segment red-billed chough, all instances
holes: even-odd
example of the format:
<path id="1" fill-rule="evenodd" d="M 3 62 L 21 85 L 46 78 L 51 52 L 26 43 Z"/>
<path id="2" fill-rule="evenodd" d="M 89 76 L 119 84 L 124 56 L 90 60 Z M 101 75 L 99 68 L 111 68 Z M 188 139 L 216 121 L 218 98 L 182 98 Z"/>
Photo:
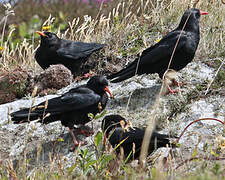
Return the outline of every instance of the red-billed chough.
<path id="1" fill-rule="evenodd" d="M 122 116 L 118 115 L 108 115 L 103 119 L 102 124 L 102 130 L 103 130 L 105 134 L 109 139 L 110 144 L 114 147 L 121 143 L 121 145 L 120 145 L 124 150 L 124 155 L 127 157 L 132 150 L 133 152 L 133 142 L 135 145 L 135 151 L 134 158 L 138 158 L 140 154 L 142 143 L 144 137 L 145 131 L 145 129 L 141 129 L 136 127 L 129 127 L 129 123 Z M 170 138 L 175 138 L 173 137 L 168 135 L 160 134 L 154 131 L 152 134 L 151 139 L 149 145 L 148 154 L 152 153 L 155 149 L 162 147 L 166 147 L 172 145 L 172 147 L 176 147 L 176 145 L 170 143 Z M 124 127 L 121 126 L 121 121 L 123 122 L 122 123 Z M 120 142 L 124 140 L 124 142 Z"/>
<path id="2" fill-rule="evenodd" d="M 62 64 L 72 71 L 72 73 L 75 73 L 80 72 L 79 71 L 81 64 L 85 63 L 89 56 L 95 51 L 97 51 L 101 49 L 105 46 L 104 44 L 94 43 L 77 42 L 69 40 L 62 39 L 58 37 L 55 33 L 49 32 L 43 32 L 37 31 L 37 32 L 41 37 L 41 41 L 40 46 L 37 50 L 35 56 L 35 58 L 38 63 L 43 69 L 47 69 L 50 65 L 57 64 Z"/>
<path id="3" fill-rule="evenodd" d="M 74 125 L 83 125 L 90 121 L 90 119 L 88 116 L 89 113 L 96 114 L 102 111 L 105 107 L 107 103 L 108 99 L 106 92 L 108 92 L 112 98 L 113 97 L 108 87 L 108 83 L 104 76 L 94 76 L 85 84 L 72 89 L 66 93 L 58 97 L 48 100 L 49 103 L 43 102 L 31 108 L 28 108 L 11 113 L 11 118 L 14 123 L 17 124 L 30 121 L 37 120 L 42 123 L 46 124 L 57 121 L 61 121 L 62 125 L 68 127 L 72 136 L 75 147 L 79 144 L 76 139 L 73 133 Z M 47 104 L 47 108 L 44 108 L 46 105 Z"/>
<path id="4" fill-rule="evenodd" d="M 176 50 L 171 62 L 169 69 L 174 69 L 172 70 L 178 71 L 185 67 L 193 59 L 200 40 L 199 24 L 200 16 L 208 14 L 208 13 L 195 8 L 191 8 L 185 12 L 181 19 L 180 23 L 176 29 L 170 32 L 159 41 L 158 43 L 143 51 L 140 57 L 138 57 L 131 63 L 125 68 L 116 73 L 109 76 L 107 78 L 112 80 L 113 83 L 120 82 L 129 78 L 135 75 L 136 71 L 138 75 L 145 74 L 154 73 L 158 73 L 161 78 L 167 69 L 173 51 L 175 47 L 176 42 L 179 40 Z M 136 67 L 138 63 L 138 68 Z"/>

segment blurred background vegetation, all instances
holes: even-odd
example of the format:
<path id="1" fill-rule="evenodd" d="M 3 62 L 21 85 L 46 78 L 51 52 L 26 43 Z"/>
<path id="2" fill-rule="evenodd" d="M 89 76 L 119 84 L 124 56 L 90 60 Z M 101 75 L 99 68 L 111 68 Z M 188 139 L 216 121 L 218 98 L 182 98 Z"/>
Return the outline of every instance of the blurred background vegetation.
<path id="1" fill-rule="evenodd" d="M 11 0 L 5 1 L 10 3 L 14 11 L 15 15 L 9 16 L 6 23 L 5 35 L 3 41 L 6 41 L 7 37 L 11 30 L 15 28 L 15 29 L 11 35 L 10 41 L 15 45 L 22 42 L 25 37 L 28 41 L 32 41 L 33 33 L 37 30 L 41 30 L 42 25 L 45 20 L 51 15 L 51 17 L 55 17 L 54 23 L 51 24 L 51 31 L 56 32 L 54 31 L 59 30 L 62 32 L 68 28 L 68 22 L 72 21 L 75 17 L 83 17 L 84 15 L 88 15 L 94 17 L 96 17 L 99 11 L 100 5 L 101 7 L 101 2 L 97 0 L 93 1 L 93 0 L 88 1 L 86 0 Z M 110 11 L 116 6 L 116 2 L 104 1 L 101 13 L 106 14 Z M 0 18 L 3 21 L 0 21 L 0 29 L 2 30 L 4 25 L 5 9 L 2 0 L 0 3 Z M 78 23 L 82 23 L 82 20 Z M 0 31 L 0 35 L 3 33 Z M 39 37 L 36 34 L 35 37 Z"/>

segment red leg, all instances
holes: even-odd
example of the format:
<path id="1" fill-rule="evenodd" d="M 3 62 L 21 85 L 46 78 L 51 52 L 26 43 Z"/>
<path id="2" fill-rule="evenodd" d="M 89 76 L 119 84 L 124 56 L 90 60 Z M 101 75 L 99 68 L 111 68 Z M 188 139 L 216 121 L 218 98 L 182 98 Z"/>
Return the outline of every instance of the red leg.
<path id="1" fill-rule="evenodd" d="M 73 132 L 73 128 L 69 128 L 69 131 L 72 137 L 74 145 L 70 150 L 70 151 L 74 151 L 74 150 L 78 145 L 79 147 L 79 143 L 80 145 L 84 145 L 87 143 L 85 142 L 81 142 L 77 143 L 79 142 L 77 141 Z"/>
<path id="2" fill-rule="evenodd" d="M 188 84 L 185 82 L 179 82 L 174 79 L 173 80 L 172 84 L 173 83 L 172 85 L 180 87 L 183 87 L 181 86 Z"/>
<path id="3" fill-rule="evenodd" d="M 75 128 L 77 134 L 81 134 L 86 136 L 87 137 L 94 134 L 93 130 L 86 130 L 79 128 Z"/>
<path id="4" fill-rule="evenodd" d="M 174 79 L 173 78 L 172 82 L 174 86 L 176 86 L 180 87 L 181 85 L 179 82 Z"/>
<path id="5" fill-rule="evenodd" d="M 90 73 L 85 73 L 84 76 L 84 78 L 88 78 L 92 76 L 91 75 Z"/>
<path id="6" fill-rule="evenodd" d="M 174 94 L 180 92 L 177 90 L 172 90 L 168 85 L 167 87 L 169 91 L 169 93 Z"/>
<path id="7" fill-rule="evenodd" d="M 74 146 L 75 147 L 71 148 L 71 150 L 72 152 L 75 148 L 76 147 L 79 145 L 78 141 L 77 141 L 73 132 L 73 128 L 69 128 L 69 131 L 71 135 L 73 140 Z"/>

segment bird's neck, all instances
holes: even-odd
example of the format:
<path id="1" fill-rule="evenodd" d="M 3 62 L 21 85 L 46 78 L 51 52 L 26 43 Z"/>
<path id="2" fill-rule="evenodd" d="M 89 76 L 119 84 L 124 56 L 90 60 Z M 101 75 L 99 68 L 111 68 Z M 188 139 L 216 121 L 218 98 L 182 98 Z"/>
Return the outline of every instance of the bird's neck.
<path id="1" fill-rule="evenodd" d="M 195 26 L 187 24 L 186 25 L 184 29 L 185 31 L 189 32 L 193 32 L 199 34 L 199 26 Z"/>
<path id="2" fill-rule="evenodd" d="M 183 29 L 185 31 L 197 33 L 199 33 L 199 21 L 198 23 L 196 19 L 193 23 L 193 20 L 189 19 L 186 23 L 186 19 L 182 19 L 177 29 L 181 30 Z"/>

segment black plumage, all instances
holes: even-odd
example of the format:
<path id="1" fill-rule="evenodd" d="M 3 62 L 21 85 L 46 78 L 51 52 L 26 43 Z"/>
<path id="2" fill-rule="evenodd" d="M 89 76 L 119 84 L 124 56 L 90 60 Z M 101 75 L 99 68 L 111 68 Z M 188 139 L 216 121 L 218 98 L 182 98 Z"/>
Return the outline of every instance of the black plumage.
<path id="1" fill-rule="evenodd" d="M 134 158 L 138 158 L 140 154 L 142 143 L 144 137 L 145 131 L 145 129 L 138 128 L 136 127 L 132 127 L 128 128 L 128 130 L 125 129 L 128 124 L 128 122 L 122 116 L 118 115 L 109 115 L 104 118 L 102 122 L 102 128 L 106 135 L 109 139 L 110 144 L 114 147 L 119 144 L 122 140 L 127 139 L 120 145 L 124 150 L 124 155 L 127 157 L 132 150 L 133 148 L 133 142 L 135 145 L 135 151 Z M 152 153 L 155 149 L 162 147 L 170 146 L 171 145 L 170 140 L 171 136 L 166 135 L 157 133 L 155 130 L 152 134 L 151 139 L 149 145 L 148 154 Z M 120 123 L 121 119 L 125 123 L 124 125 L 124 129 L 122 128 Z M 173 148 L 176 145 L 172 144 Z M 119 150 L 119 148 L 116 149 Z"/>
<path id="2" fill-rule="evenodd" d="M 37 32 L 41 37 L 41 41 L 40 46 L 37 50 L 35 56 L 35 58 L 39 65 L 44 69 L 48 68 L 50 65 L 57 64 L 62 64 L 72 71 L 72 73 L 76 73 L 79 72 L 81 64 L 85 63 L 88 58 L 92 53 L 101 49 L 105 46 L 104 44 L 94 43 L 77 42 L 69 40 L 62 39 L 58 37 L 55 33 L 49 32 L 43 32 L 37 31 Z"/>
<path id="3" fill-rule="evenodd" d="M 109 91 L 108 84 L 107 80 L 102 76 L 94 76 L 85 84 L 72 89 L 66 93 L 58 97 L 48 100 L 47 106 L 46 110 L 44 107 L 46 104 L 46 102 L 43 102 L 31 108 L 32 109 L 28 108 L 11 113 L 11 120 L 16 124 L 26 122 L 28 122 L 28 115 L 30 121 L 39 119 L 39 122 L 46 124 L 56 121 L 61 121 L 62 125 L 68 127 L 73 138 L 75 146 L 79 145 L 78 144 L 72 131 L 74 129 L 74 125 L 83 125 L 90 121 L 90 118 L 88 117 L 88 113 L 96 114 L 102 111 L 105 107 L 107 103 L 108 99 L 107 92 L 112 96 L 111 92 Z M 46 114 L 46 116 L 43 120 L 43 118 Z"/>
<path id="4" fill-rule="evenodd" d="M 201 11 L 195 8 L 191 8 L 185 12 L 181 19 L 180 23 L 176 29 L 170 32 L 159 41 L 158 43 L 143 51 L 140 57 L 138 57 L 131 63 L 125 68 L 118 72 L 107 77 L 108 79 L 112 79 L 112 83 L 120 82 L 124 80 L 128 79 L 135 75 L 136 70 L 138 62 L 139 62 L 137 71 L 137 75 L 154 73 L 158 73 L 161 78 L 167 69 L 173 51 L 178 38 L 180 38 L 170 66 L 170 70 L 171 69 L 178 71 L 185 67 L 189 63 L 191 62 L 194 57 L 197 48 L 200 40 L 199 25 L 200 16 L 208 14 L 209 13 Z"/>

